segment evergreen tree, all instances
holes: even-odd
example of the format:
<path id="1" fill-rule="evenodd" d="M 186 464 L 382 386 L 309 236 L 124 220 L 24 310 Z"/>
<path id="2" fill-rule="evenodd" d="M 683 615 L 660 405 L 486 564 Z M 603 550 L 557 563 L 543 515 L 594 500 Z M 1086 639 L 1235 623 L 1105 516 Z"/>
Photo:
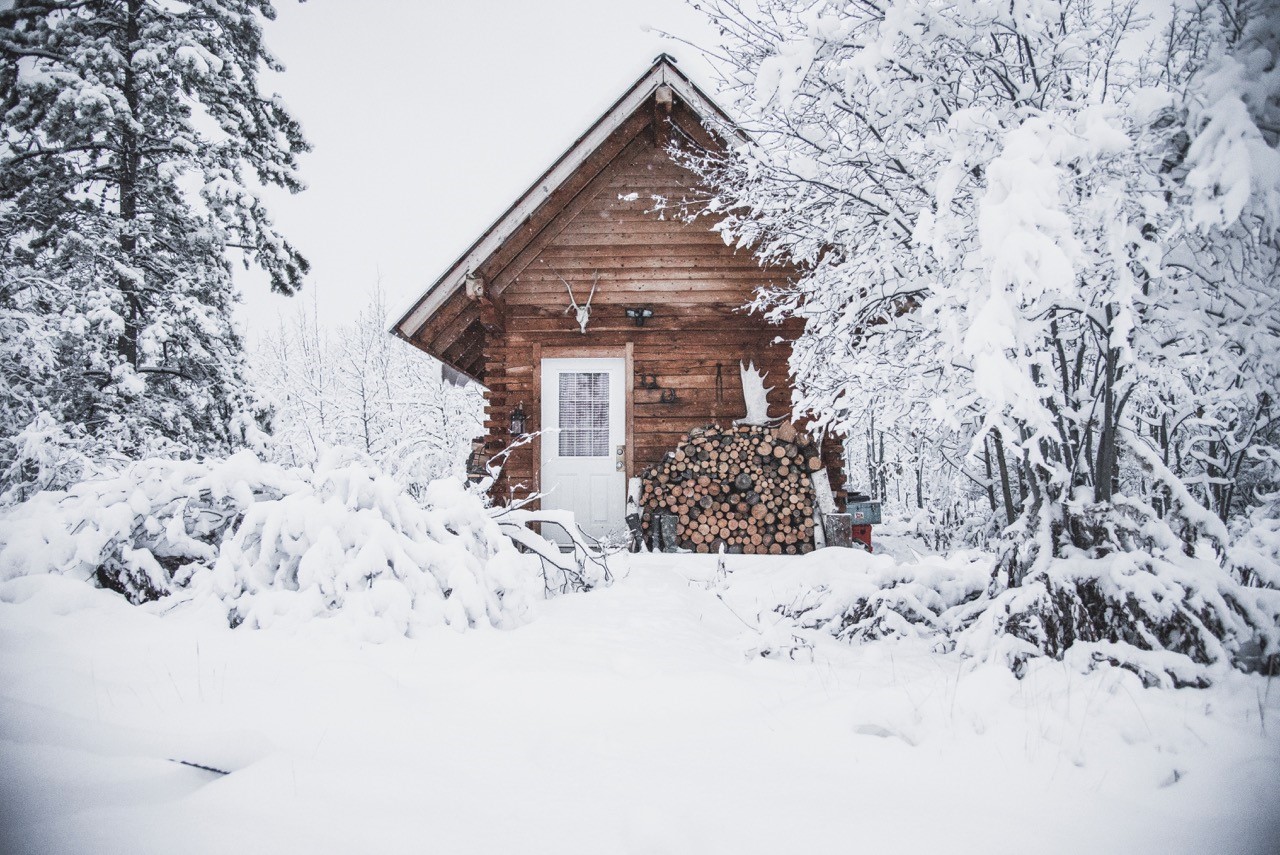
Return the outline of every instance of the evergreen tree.
<path id="1" fill-rule="evenodd" d="M 245 384 L 241 342 L 232 324 L 232 262 L 236 257 L 267 272 L 273 289 L 292 294 L 309 268 L 305 259 L 276 232 L 256 190 L 268 184 L 299 191 L 296 157 L 309 147 L 284 104 L 260 91 L 260 71 L 283 69 L 262 43 L 261 21 L 276 16 L 270 0 L 20 0 L 0 13 L 0 96 L 0 372 L 0 488 L 15 498 L 30 487 L 51 486 L 82 465 L 158 453 L 182 455 L 225 450 L 241 443 L 254 428 L 254 401 Z"/>

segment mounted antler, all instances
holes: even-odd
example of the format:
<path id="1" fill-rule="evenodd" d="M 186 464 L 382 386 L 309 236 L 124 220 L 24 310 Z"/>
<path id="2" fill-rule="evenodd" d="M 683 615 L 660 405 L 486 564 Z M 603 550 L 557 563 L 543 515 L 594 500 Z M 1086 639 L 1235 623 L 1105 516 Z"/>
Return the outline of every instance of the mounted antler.
<path id="1" fill-rule="evenodd" d="M 554 268 L 550 268 L 555 275 L 565 285 L 570 301 L 570 306 L 565 309 L 565 314 L 573 311 L 582 334 L 586 333 L 591 311 L 591 302 L 597 289 L 599 276 L 598 270 L 594 272 L 591 290 L 585 303 L 580 306 L 577 302 L 571 286 Z"/>
<path id="2" fill-rule="evenodd" d="M 765 388 L 763 382 L 768 373 L 761 373 L 754 365 L 753 361 L 748 365 L 743 365 L 740 361 L 740 370 L 747 413 L 745 417 L 734 421 L 734 425 L 767 425 L 777 421 L 768 416 L 768 406 L 767 396 L 773 387 Z"/>

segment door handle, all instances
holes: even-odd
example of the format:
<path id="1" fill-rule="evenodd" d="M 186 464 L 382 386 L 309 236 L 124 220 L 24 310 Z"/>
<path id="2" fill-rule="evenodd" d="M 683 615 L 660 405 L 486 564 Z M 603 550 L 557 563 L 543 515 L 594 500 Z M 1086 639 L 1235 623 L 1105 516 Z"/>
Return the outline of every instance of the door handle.
<path id="1" fill-rule="evenodd" d="M 626 445 L 618 445 L 616 448 L 615 471 L 625 471 L 625 455 Z"/>

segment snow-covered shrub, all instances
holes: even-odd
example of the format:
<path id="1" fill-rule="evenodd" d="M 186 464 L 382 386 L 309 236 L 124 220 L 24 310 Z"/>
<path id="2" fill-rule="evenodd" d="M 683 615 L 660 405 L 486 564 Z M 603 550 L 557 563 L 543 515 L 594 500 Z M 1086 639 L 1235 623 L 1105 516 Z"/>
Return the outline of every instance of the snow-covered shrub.
<path id="1" fill-rule="evenodd" d="M 222 461 L 144 460 L 113 475 L 77 484 L 65 492 L 45 492 L 0 513 L 0 582 L 22 575 L 58 573 L 98 583 L 139 604 L 169 596 L 173 602 L 212 602 L 225 613 L 231 626 L 263 627 L 327 618 L 345 621 L 355 635 L 375 641 L 436 625 L 507 627 L 521 622 L 544 589 L 538 561 L 515 550 L 480 499 L 448 479 L 430 484 L 420 503 L 363 457 L 351 452 L 328 453 L 313 469 L 280 467 L 244 451 Z"/>
<path id="2" fill-rule="evenodd" d="M 777 613 L 803 629 L 817 630 L 850 642 L 896 637 L 924 637 L 937 635 L 945 644 L 953 613 L 980 598 L 989 584 L 991 556 L 970 550 L 948 556 L 926 556 L 909 563 L 856 550 L 820 550 L 810 555 L 783 563 L 764 573 L 730 574 L 722 584 L 730 601 Z"/>
<path id="3" fill-rule="evenodd" d="M 905 636 L 923 636 L 946 632 L 948 612 L 980 597 L 988 584 L 988 556 L 961 552 L 949 558 L 936 557 L 911 564 L 902 564 L 885 557 L 869 556 L 862 573 L 838 573 L 830 575 L 822 584 L 780 607 L 780 613 L 791 615 L 803 626 L 820 629 L 838 638 L 849 641 Z"/>
<path id="4" fill-rule="evenodd" d="M 232 624 L 259 627 L 297 623 L 336 613 L 365 626 L 366 636 L 414 635 L 417 630 L 434 625 L 507 627 L 521 623 L 544 590 L 537 563 L 515 551 L 478 497 L 468 494 L 460 482 L 441 480 L 427 486 L 421 505 L 392 479 L 355 454 L 329 454 L 318 464 L 308 485 L 277 499 L 254 503 L 223 547 L 208 578 L 200 585 L 227 605 Z"/>
<path id="5" fill-rule="evenodd" d="M 494 509 L 493 515 L 503 533 L 527 553 L 536 557 L 541 563 L 544 581 L 548 595 L 588 591 L 610 584 L 613 578 L 606 559 L 610 551 L 619 551 L 622 547 L 594 541 L 579 528 L 571 511 L 547 510 L 532 512 L 519 508 L 500 507 Z M 542 526 L 545 534 L 548 527 L 564 534 L 569 542 L 567 552 L 559 544 L 530 529 L 534 525 Z"/>
<path id="6" fill-rule="evenodd" d="M 74 429 L 59 422 L 47 413 L 39 413 L 32 421 L 9 436 L 0 438 L 0 459 L 8 463 L 5 471 L 0 474 L 0 505 L 16 503 L 43 490 L 59 489 L 75 482 L 90 468 L 89 459 L 79 438 L 73 435 Z"/>
<path id="7" fill-rule="evenodd" d="M 1265 497 L 1264 504 L 1257 508 L 1247 517 L 1237 522 L 1234 542 L 1228 553 L 1228 566 L 1238 580 L 1247 585 L 1267 587 L 1280 590 L 1280 492 Z"/>
<path id="8" fill-rule="evenodd" d="M 956 649 L 975 660 L 1001 662 L 1021 676 L 1033 658 L 1058 659 L 1084 671 L 1105 663 L 1135 672 L 1146 685 L 1209 685 L 1231 668 L 1274 673 L 1280 663 L 1280 590 L 1263 584 L 1243 585 L 1210 554 L 1189 557 L 1176 550 L 1118 551 L 1102 557 L 1086 556 L 1052 561 L 1018 587 L 1006 588 L 993 579 L 996 556 L 974 550 L 912 557 L 827 549 L 765 570 L 719 575 L 714 586 L 758 638 L 751 649 L 765 655 L 792 650 L 782 643 L 794 633 L 821 632 L 852 644 L 900 637 L 931 639 L 939 650 Z M 1262 559 L 1256 563 L 1274 578 L 1277 566 Z M 1257 530 L 1276 535 L 1270 519 Z M 1257 556 L 1260 552 L 1239 549 L 1241 556 Z"/>
<path id="9" fill-rule="evenodd" d="M 1226 667 L 1273 672 L 1280 668 L 1280 591 L 1265 581 L 1276 578 L 1275 557 L 1267 555 L 1273 509 L 1260 509 L 1257 526 L 1237 525 L 1234 537 L 1220 519 L 1192 502 L 1182 502 L 1162 519 L 1139 500 L 1119 495 L 1110 503 L 1071 501 L 1047 533 L 1039 532 L 1039 556 L 1019 583 L 1012 584 L 1015 574 L 1007 551 L 995 568 L 990 601 L 971 625 L 963 628 L 961 646 L 979 656 L 1000 659 L 1021 672 L 1027 658 L 1037 656 L 1110 662 L 1136 672 L 1145 682 L 1207 685 Z M 1191 526 L 1206 534 L 1188 545 L 1183 530 Z M 1049 536 L 1056 542 L 1054 551 L 1044 547 Z"/>
<path id="10" fill-rule="evenodd" d="M 0 515 L 0 580 L 43 573 L 59 573 L 88 580 L 121 593 L 134 603 L 155 600 L 185 585 L 198 569 L 212 565 L 224 534 L 255 501 L 278 497 L 305 485 L 298 475 L 261 462 L 247 451 L 226 459 L 203 462 L 150 459 L 131 464 L 117 473 L 77 483 L 65 491 L 40 493 Z"/>
<path id="11" fill-rule="evenodd" d="M 977 614 L 976 620 L 958 633 L 961 649 L 978 657 L 1002 659 L 1019 674 L 1029 658 L 1042 655 L 1117 665 L 1136 672 L 1146 684 L 1207 685 L 1216 673 L 1233 666 L 1248 670 L 1274 671 L 1280 654 L 1280 590 L 1241 585 L 1211 557 L 1117 552 L 1101 558 L 1058 559 L 1026 580 L 1020 587 L 1003 590 Z"/>

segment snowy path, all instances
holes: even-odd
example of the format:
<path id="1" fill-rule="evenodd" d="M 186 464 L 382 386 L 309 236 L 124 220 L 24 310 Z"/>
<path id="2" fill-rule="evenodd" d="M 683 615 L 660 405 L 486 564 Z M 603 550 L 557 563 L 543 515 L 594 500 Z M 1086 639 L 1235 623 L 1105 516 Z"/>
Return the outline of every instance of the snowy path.
<path id="1" fill-rule="evenodd" d="M 714 561 L 635 559 L 614 588 L 544 603 L 536 620 L 517 631 L 438 632 L 414 641 L 354 647 L 331 637 L 225 630 L 212 615 L 152 616 L 69 579 L 24 577 L 0 588 L 0 849 L 7 853 L 591 853 L 968 852 L 1263 853 L 1280 827 L 1280 685 L 1265 699 L 1266 680 L 1241 677 L 1209 692 L 1144 690 L 1126 674 L 1072 675 L 1049 663 L 1020 682 L 998 667 L 973 668 L 905 642 L 848 647 L 818 638 L 812 661 L 749 659 L 751 604 L 717 599 L 707 587 Z M 770 559 L 738 559 L 738 574 L 768 574 Z M 226 777 L 172 763 L 170 757 L 232 770 Z"/>

